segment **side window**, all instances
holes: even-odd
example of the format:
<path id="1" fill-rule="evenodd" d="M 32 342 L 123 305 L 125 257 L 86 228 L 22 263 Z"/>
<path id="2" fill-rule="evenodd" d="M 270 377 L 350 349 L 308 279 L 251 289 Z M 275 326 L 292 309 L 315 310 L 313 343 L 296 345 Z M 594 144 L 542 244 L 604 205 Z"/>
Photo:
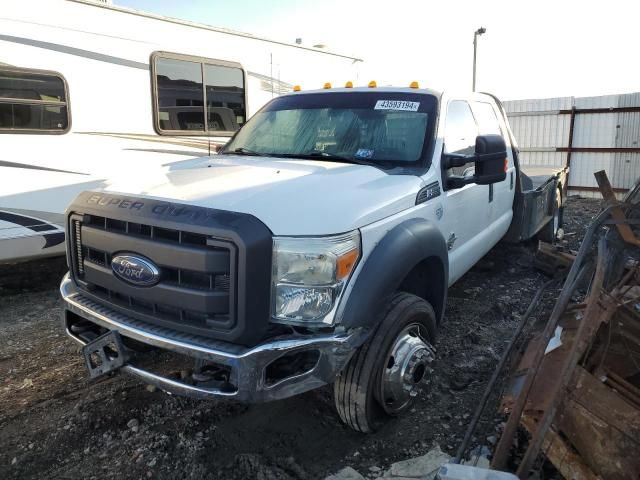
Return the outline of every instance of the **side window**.
<path id="1" fill-rule="evenodd" d="M 502 135 L 502 132 L 498 118 L 492 105 L 484 102 L 474 102 L 472 105 L 475 118 L 477 121 L 480 135 L 493 134 Z"/>
<path id="2" fill-rule="evenodd" d="M 161 134 L 174 134 L 205 135 L 217 132 L 234 132 L 246 121 L 245 88 L 244 74 L 240 65 L 195 57 L 182 56 L 171 54 L 154 54 L 152 73 L 155 83 L 154 114 L 156 122 L 156 130 Z"/>
<path id="3" fill-rule="evenodd" d="M 469 155 L 475 153 L 475 141 L 478 134 L 478 128 L 468 103 L 466 101 L 454 100 L 449 103 L 445 123 L 444 147 L 446 153 L 455 153 Z M 473 174 L 474 163 L 471 162 L 462 167 L 455 167 L 448 170 L 448 175 L 466 175 Z"/>
<path id="4" fill-rule="evenodd" d="M 70 124 L 68 105 L 68 96 L 64 79 L 57 74 L 35 70 L 4 68 L 0 67 L 0 133 L 20 132 L 61 134 L 68 131 Z"/>

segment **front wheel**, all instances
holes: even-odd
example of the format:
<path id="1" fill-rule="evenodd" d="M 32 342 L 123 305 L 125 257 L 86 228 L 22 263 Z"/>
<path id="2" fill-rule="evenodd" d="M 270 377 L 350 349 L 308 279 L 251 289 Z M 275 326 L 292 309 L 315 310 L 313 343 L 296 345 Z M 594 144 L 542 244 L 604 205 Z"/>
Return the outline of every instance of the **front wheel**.
<path id="1" fill-rule="evenodd" d="M 334 387 L 334 398 L 336 407 L 342 421 L 355 430 L 365 433 L 373 432 L 382 425 L 387 418 L 398 415 L 410 407 L 429 371 L 429 364 L 434 360 L 435 352 L 432 344 L 435 340 L 436 322 L 434 310 L 428 302 L 414 295 L 399 291 L 392 297 L 382 320 L 374 333 L 358 350 L 337 378 Z"/>

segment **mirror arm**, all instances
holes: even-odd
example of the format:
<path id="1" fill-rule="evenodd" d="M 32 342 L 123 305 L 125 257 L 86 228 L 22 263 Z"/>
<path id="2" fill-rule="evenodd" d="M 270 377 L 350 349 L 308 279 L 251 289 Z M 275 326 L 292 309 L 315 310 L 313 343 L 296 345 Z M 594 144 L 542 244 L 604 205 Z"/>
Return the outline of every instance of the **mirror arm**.
<path id="1" fill-rule="evenodd" d="M 468 184 L 475 183 L 476 177 L 451 176 L 447 178 L 447 189 L 454 189 L 461 188 Z"/>
<path id="2" fill-rule="evenodd" d="M 443 168 L 447 169 L 455 167 L 461 167 L 468 163 L 477 161 L 477 155 L 468 155 L 452 153 L 444 155 L 444 163 Z"/>

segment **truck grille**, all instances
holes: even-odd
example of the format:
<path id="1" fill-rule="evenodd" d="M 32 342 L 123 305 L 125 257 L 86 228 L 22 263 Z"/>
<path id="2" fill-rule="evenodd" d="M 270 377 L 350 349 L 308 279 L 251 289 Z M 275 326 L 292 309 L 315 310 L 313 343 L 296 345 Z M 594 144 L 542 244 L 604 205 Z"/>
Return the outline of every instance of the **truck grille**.
<path id="1" fill-rule="evenodd" d="M 73 257 L 73 274 L 79 286 L 89 294 L 135 318 L 183 332 L 216 338 L 221 333 L 235 328 L 237 307 L 236 282 L 237 248 L 231 241 L 185 230 L 177 230 L 90 214 L 73 214 L 71 218 L 70 253 Z M 159 283 L 149 287 L 140 287 L 129 284 L 116 277 L 111 268 L 112 257 L 128 253 L 144 256 L 157 265 L 161 273 Z"/>

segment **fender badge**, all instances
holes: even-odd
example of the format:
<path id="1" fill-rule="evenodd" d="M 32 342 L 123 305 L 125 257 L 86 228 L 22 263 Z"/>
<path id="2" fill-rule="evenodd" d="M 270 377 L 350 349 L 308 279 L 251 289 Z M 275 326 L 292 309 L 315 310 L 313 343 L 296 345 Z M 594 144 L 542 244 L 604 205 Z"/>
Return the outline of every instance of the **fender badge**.
<path id="1" fill-rule="evenodd" d="M 454 244 L 457 238 L 455 234 L 456 233 L 451 233 L 447 241 L 447 248 L 448 250 L 452 250 Z"/>

